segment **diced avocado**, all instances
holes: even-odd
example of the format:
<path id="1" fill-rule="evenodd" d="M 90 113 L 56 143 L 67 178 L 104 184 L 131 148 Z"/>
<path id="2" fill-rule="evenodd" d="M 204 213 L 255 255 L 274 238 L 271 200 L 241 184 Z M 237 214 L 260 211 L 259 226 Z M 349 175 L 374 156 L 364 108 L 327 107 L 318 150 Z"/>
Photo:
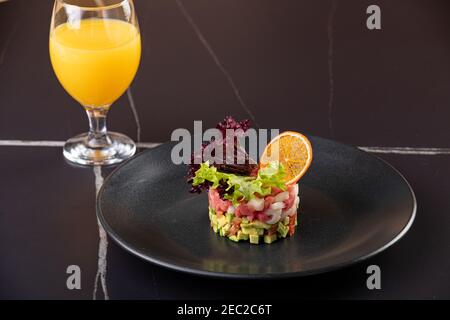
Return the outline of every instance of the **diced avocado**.
<path id="1" fill-rule="evenodd" d="M 240 239 L 235 235 L 232 235 L 228 237 L 230 240 L 237 242 L 239 242 Z"/>
<path id="2" fill-rule="evenodd" d="M 209 217 L 211 221 L 215 218 L 217 218 L 215 210 L 213 208 L 209 208 Z"/>
<path id="3" fill-rule="evenodd" d="M 257 220 L 254 221 L 248 224 L 249 227 L 251 227 L 263 229 L 267 229 L 267 230 L 271 228 L 272 226 L 261 221 Z"/>
<path id="4" fill-rule="evenodd" d="M 244 234 L 242 231 L 238 231 L 237 236 L 238 239 L 241 240 L 247 240 L 249 239 L 249 235 L 248 234 Z"/>
<path id="5" fill-rule="evenodd" d="M 270 244 L 276 240 L 277 238 L 276 232 L 275 234 L 269 235 L 265 235 L 264 238 L 264 242 L 268 244 Z"/>
<path id="6" fill-rule="evenodd" d="M 281 237 L 285 238 L 286 237 L 289 230 L 289 227 L 284 225 L 285 224 L 279 223 L 278 222 L 278 226 L 277 231 Z"/>
<path id="7" fill-rule="evenodd" d="M 231 224 L 226 224 L 220 228 L 220 235 L 222 236 L 226 236 L 231 226 L 229 225 Z"/>
<path id="8" fill-rule="evenodd" d="M 258 235 L 258 232 L 256 228 L 249 227 L 243 226 L 241 225 L 242 234 L 243 233 L 249 235 Z"/>
<path id="9" fill-rule="evenodd" d="M 252 233 L 249 237 L 250 241 L 250 243 L 254 244 L 258 244 L 259 242 L 259 236 L 257 235 L 252 235 Z"/>
<path id="10" fill-rule="evenodd" d="M 216 215 L 212 215 L 210 218 L 212 224 L 215 225 L 217 224 L 217 216 Z"/>
<path id="11" fill-rule="evenodd" d="M 264 231 L 265 229 L 258 228 L 256 229 L 259 236 L 260 236 L 264 235 Z"/>
<path id="12" fill-rule="evenodd" d="M 290 220 L 289 216 L 286 216 L 283 221 L 283 222 L 284 225 L 288 225 L 289 223 L 289 218 Z"/>
<path id="13" fill-rule="evenodd" d="M 232 219 L 234 218 L 234 214 L 228 213 L 226 215 L 226 219 L 227 223 L 231 223 Z"/>
<path id="14" fill-rule="evenodd" d="M 218 226 L 220 228 L 221 228 L 227 223 L 226 218 L 223 214 L 222 216 L 221 216 L 217 218 Z"/>
<path id="15" fill-rule="evenodd" d="M 249 222 L 247 218 L 242 218 L 241 223 L 241 225 L 245 225 L 249 224 Z"/>
<path id="16" fill-rule="evenodd" d="M 218 228 L 217 224 L 215 224 L 211 227 L 213 227 L 213 231 L 216 233 L 217 233 L 219 229 Z"/>

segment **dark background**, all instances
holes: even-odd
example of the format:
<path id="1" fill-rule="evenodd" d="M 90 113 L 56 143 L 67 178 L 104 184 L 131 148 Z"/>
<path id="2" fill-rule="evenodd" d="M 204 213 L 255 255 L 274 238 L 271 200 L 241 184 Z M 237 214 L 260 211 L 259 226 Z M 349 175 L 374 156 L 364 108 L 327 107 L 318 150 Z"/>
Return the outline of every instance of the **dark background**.
<path id="1" fill-rule="evenodd" d="M 391 1 L 323 0 L 180 0 L 233 80 L 243 99 L 260 126 L 295 130 L 360 146 L 449 148 L 450 88 L 450 2 L 443 0 L 424 1 L 416 0 Z M 141 261 L 110 242 L 108 249 L 106 282 L 110 298 L 277 298 L 415 298 L 435 299 L 450 298 L 450 155 L 416 155 L 380 154 L 382 158 L 396 166 L 411 183 L 418 200 L 417 218 L 412 228 L 400 242 L 378 256 L 352 267 L 326 274 L 286 281 L 229 281 L 205 279 L 172 272 Z M 95 183 L 93 169 L 76 167 L 66 163 L 59 147 L 0 146 L 0 298 L 36 298 L 91 299 L 97 270 L 98 230 L 95 214 Z M 175 0 L 136 0 L 143 40 L 143 54 L 140 69 L 131 88 L 141 124 L 141 140 L 145 142 L 165 142 L 175 127 L 193 128 L 193 120 L 204 120 L 204 126 L 211 126 L 228 114 L 241 118 L 249 117 L 223 73 L 202 43 Z M 64 140 L 87 129 L 87 119 L 81 107 L 64 91 L 55 78 L 48 58 L 48 36 L 52 7 L 51 0 L 11 0 L 0 4 L 0 140 Z M 137 139 L 137 129 L 129 101 L 125 94 L 112 108 L 109 118 L 109 127 Z M 370 291 L 366 288 L 366 267 L 371 264 L 380 265 L 382 272 L 382 290 Z M 72 264 L 80 265 L 82 272 L 82 289 L 70 291 L 66 288 L 66 267 Z M 366 8 L 371 4 L 380 5 L 382 14 L 382 29 L 371 31 L 366 28 Z M 103 298 L 101 288 L 97 298 Z"/>

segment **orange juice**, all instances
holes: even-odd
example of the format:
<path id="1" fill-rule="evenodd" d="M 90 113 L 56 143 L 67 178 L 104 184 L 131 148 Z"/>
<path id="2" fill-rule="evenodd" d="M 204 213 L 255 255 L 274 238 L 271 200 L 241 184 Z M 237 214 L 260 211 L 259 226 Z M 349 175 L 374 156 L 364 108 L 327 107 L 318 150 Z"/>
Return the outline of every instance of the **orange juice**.
<path id="1" fill-rule="evenodd" d="M 141 42 L 138 29 L 131 24 L 123 21 L 111 19 L 87 19 L 69 23 L 61 24 L 54 29 L 50 36 L 50 55 L 53 68 L 61 84 L 70 95 L 85 107 L 100 107 L 109 106 L 123 94 L 133 80 L 138 68 L 141 52 Z"/>

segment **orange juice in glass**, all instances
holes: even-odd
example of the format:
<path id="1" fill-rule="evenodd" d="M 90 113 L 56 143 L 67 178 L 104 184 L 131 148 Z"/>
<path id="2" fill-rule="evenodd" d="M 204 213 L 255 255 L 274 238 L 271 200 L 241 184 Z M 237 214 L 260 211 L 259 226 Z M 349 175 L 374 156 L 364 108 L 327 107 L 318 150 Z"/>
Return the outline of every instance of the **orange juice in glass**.
<path id="1" fill-rule="evenodd" d="M 49 44 L 51 62 L 57 78 L 66 91 L 85 108 L 89 118 L 90 128 L 89 132 L 77 136 L 68 140 L 64 147 L 64 154 L 67 159 L 78 164 L 91 165 L 106 165 L 121 162 L 134 154 L 136 149 L 134 142 L 129 138 L 121 134 L 106 131 L 106 116 L 110 106 L 125 92 L 131 83 L 138 69 L 141 53 L 141 39 L 132 1 L 107 0 L 56 0 L 53 15 Z"/>

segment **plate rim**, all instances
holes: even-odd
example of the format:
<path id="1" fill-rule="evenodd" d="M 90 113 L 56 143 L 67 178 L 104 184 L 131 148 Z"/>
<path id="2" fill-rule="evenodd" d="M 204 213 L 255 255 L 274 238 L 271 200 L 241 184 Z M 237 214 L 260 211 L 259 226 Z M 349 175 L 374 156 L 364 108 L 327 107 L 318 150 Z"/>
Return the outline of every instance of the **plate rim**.
<path id="1" fill-rule="evenodd" d="M 96 215 L 98 220 L 104 229 L 114 242 L 126 251 L 138 257 L 143 260 L 166 269 L 183 273 L 197 276 L 227 279 L 257 280 L 272 279 L 284 279 L 301 277 L 320 274 L 336 270 L 356 264 L 375 256 L 389 248 L 397 242 L 409 231 L 415 220 L 417 212 L 417 199 L 413 190 L 409 182 L 401 172 L 388 162 L 378 156 L 363 150 L 357 147 L 345 144 L 338 141 L 311 135 L 308 135 L 309 138 L 315 138 L 343 145 L 364 154 L 374 158 L 388 166 L 391 169 L 400 177 L 409 189 L 413 206 L 410 216 L 406 224 L 396 236 L 384 245 L 377 249 L 369 253 L 348 261 L 329 266 L 306 271 L 263 274 L 264 273 L 254 274 L 232 273 L 201 270 L 196 268 L 186 267 L 156 259 L 141 252 L 119 236 L 107 223 L 100 207 L 100 200 L 104 191 L 105 186 L 115 173 L 130 162 L 141 156 L 154 151 L 174 141 L 167 141 L 137 154 L 120 164 L 104 179 L 103 183 L 96 196 Z"/>

